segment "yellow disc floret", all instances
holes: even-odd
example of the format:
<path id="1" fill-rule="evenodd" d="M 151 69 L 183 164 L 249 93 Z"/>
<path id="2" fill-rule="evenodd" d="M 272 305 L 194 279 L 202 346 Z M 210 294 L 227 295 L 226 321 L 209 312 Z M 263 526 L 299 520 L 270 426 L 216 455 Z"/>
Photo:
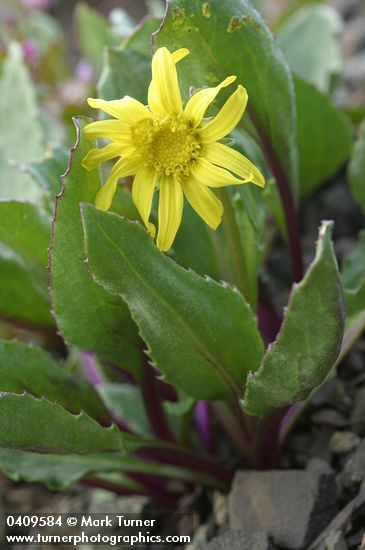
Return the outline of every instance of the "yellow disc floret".
<path id="1" fill-rule="evenodd" d="M 199 142 L 197 133 L 192 122 L 191 122 L 182 114 L 177 115 L 169 115 L 160 120 L 148 121 L 143 121 L 134 129 L 133 138 L 136 145 L 140 151 L 142 159 L 145 165 L 153 167 L 159 175 L 174 176 L 180 179 L 185 176 L 189 176 L 190 170 L 196 159 L 201 153 L 201 146 Z"/>

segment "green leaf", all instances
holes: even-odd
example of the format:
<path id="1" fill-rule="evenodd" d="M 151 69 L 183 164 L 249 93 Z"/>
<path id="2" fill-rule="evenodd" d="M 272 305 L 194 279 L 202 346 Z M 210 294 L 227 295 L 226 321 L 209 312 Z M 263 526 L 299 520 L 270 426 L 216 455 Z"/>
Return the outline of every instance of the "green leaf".
<path id="1" fill-rule="evenodd" d="M 147 59 L 141 54 L 137 52 L 125 50 L 122 48 L 113 47 L 115 48 L 108 48 L 105 52 L 103 73 L 98 85 L 99 97 L 108 100 L 118 99 L 123 96 L 128 95 L 146 104 L 148 87 L 151 77 L 151 61 Z"/>
<path id="2" fill-rule="evenodd" d="M 262 194 L 263 198 L 277 225 L 283 238 L 287 241 L 288 239 L 287 228 L 285 220 L 285 216 L 282 202 L 279 194 L 278 187 L 275 180 L 270 178 L 271 179 L 266 180 L 266 184 Z"/>
<path id="3" fill-rule="evenodd" d="M 0 201 L 0 241 L 4 244 L 12 249 L 23 258 L 26 262 L 34 267 L 38 267 L 45 275 L 45 270 L 48 264 L 47 251 L 49 244 L 51 229 L 49 219 L 35 205 L 13 201 Z"/>
<path id="4" fill-rule="evenodd" d="M 146 16 L 130 37 L 128 37 L 124 44 L 124 48 L 127 50 L 134 51 L 140 54 L 150 61 L 151 61 L 151 38 L 152 34 L 156 32 L 160 26 L 162 20 L 158 17 Z"/>
<path id="5" fill-rule="evenodd" d="M 82 210 L 89 266 L 96 281 L 112 293 L 120 295 L 126 301 L 148 347 L 150 355 L 166 380 L 197 399 L 231 399 L 239 396 L 247 371 L 256 369 L 263 353 L 263 345 L 251 310 L 237 290 L 201 277 L 180 267 L 157 249 L 148 234 L 140 224 L 121 218 L 115 214 L 101 211 L 91 206 L 85 205 Z"/>
<path id="6" fill-rule="evenodd" d="M 349 157 L 352 141 L 350 125 L 346 117 L 333 106 L 330 101 L 310 84 L 299 78 L 294 78 L 297 106 L 297 110 L 299 165 L 301 192 L 304 196 L 313 191 L 317 186 L 333 176 Z"/>
<path id="7" fill-rule="evenodd" d="M 21 46 L 13 42 L 4 61 L 0 83 L 0 170 L 1 176 L 0 197 L 37 202 L 42 198 L 42 192 L 29 176 L 21 172 L 15 167 L 15 163 L 30 161 L 42 154 L 44 149 L 43 136 L 41 124 L 33 86 L 23 60 Z"/>
<path id="8" fill-rule="evenodd" d="M 100 74 L 102 66 L 102 58 L 104 47 L 118 44 L 118 39 L 112 35 L 111 29 L 107 20 L 102 15 L 85 4 L 79 4 L 76 13 L 77 34 L 79 39 L 79 46 L 82 54 L 93 66 L 97 74 Z"/>
<path id="9" fill-rule="evenodd" d="M 232 189 L 233 203 L 238 226 L 243 254 L 245 261 L 248 290 L 248 294 L 251 298 L 254 305 L 257 303 L 258 289 L 258 279 L 260 263 L 263 255 L 265 243 L 266 229 L 266 212 L 260 196 L 260 190 L 254 188 L 249 186 L 241 186 L 237 189 Z"/>
<path id="10" fill-rule="evenodd" d="M 36 162 L 23 163 L 19 165 L 20 169 L 28 173 L 38 184 L 45 192 L 53 197 L 59 193 L 61 189 L 61 177 L 67 170 L 69 156 L 69 152 L 61 146 L 51 151 L 42 159 Z"/>
<path id="11" fill-rule="evenodd" d="M 295 12 L 284 24 L 279 30 L 279 42 L 289 66 L 296 75 L 310 82 L 325 94 L 330 92 L 334 77 L 338 77 L 342 71 L 341 34 L 343 25 L 337 10 L 329 6 L 315 4 L 303 7 Z"/>
<path id="12" fill-rule="evenodd" d="M 341 274 L 344 288 L 350 290 L 355 290 L 365 277 L 365 230 L 359 231 L 357 245 L 350 255 L 344 260 Z M 361 304 L 365 307 L 365 304 Z"/>
<path id="13" fill-rule="evenodd" d="M 30 452 L 14 449 L 0 448 L 0 469 L 7 477 L 14 481 L 41 482 L 45 483 L 50 489 L 57 490 L 65 490 L 81 479 L 88 475 L 104 472 L 120 472 L 123 464 L 123 457 L 115 455 L 102 454 L 92 455 L 66 454 L 68 455 L 47 454 L 34 452 Z M 125 480 L 127 486 L 132 486 L 137 489 L 140 488 L 139 484 L 126 477 Z"/>
<path id="14" fill-rule="evenodd" d="M 97 171 L 87 172 L 81 165 L 82 160 L 86 154 L 95 144 L 84 139 L 81 134 L 83 126 L 90 120 L 74 120 L 77 130 L 77 142 L 71 154 L 71 166 L 63 180 L 63 189 L 61 195 L 57 197 L 53 230 L 53 238 L 50 253 L 51 274 L 53 307 L 60 331 L 66 341 L 79 348 L 93 352 L 103 361 L 111 361 L 137 374 L 142 361 L 140 350 L 141 344 L 136 327 L 131 318 L 128 308 L 119 297 L 112 296 L 91 279 L 85 261 L 83 232 L 79 207 L 80 202 L 94 203 L 95 197 L 100 185 Z"/>
<path id="15" fill-rule="evenodd" d="M 183 392 L 180 392 L 180 398 L 178 402 L 166 401 L 164 403 L 164 407 L 167 413 L 172 417 L 179 417 L 191 413 L 192 410 L 195 404 L 195 400 L 192 398 L 183 394 Z"/>
<path id="16" fill-rule="evenodd" d="M 54 326 L 54 321 L 50 313 L 50 302 L 48 289 L 49 283 L 49 277 L 46 269 L 48 261 L 47 252 L 50 236 L 50 223 L 47 217 L 34 204 L 11 201 L 0 201 L 0 272 L 1 276 L 0 297 L 0 315 L 14 323 L 35 326 L 39 328 L 50 328 Z"/>
<path id="17" fill-rule="evenodd" d="M 22 394 L 3 393 L 0 397 L 0 447 L 47 452 L 88 454 L 107 450 L 122 451 L 126 448 L 122 434 L 115 425 L 105 428 L 82 411 L 79 415 L 71 414 L 58 404 L 42 399 L 38 399 L 30 395 Z"/>
<path id="18" fill-rule="evenodd" d="M 178 63 L 180 81 L 186 94 L 190 86 L 197 88 L 215 85 L 229 75 L 237 75 L 237 83 L 243 84 L 247 89 L 249 97 L 249 109 L 262 136 L 266 137 L 275 151 L 293 187 L 294 193 L 298 190 L 296 149 L 295 144 L 295 100 L 291 76 L 283 56 L 275 40 L 260 16 L 246 1 L 234 0 L 227 2 L 212 0 L 208 3 L 201 0 L 172 0 L 168 5 L 168 12 L 156 41 L 156 46 L 166 46 L 172 51 L 184 46 L 191 51 L 190 57 Z"/>
<path id="19" fill-rule="evenodd" d="M 344 260 L 342 268 L 342 280 L 344 288 L 344 293 L 346 305 L 346 331 L 351 333 L 352 341 L 356 339 L 363 330 L 365 326 L 365 229 L 358 234 L 359 239 L 357 245 L 351 254 Z"/>
<path id="20" fill-rule="evenodd" d="M 98 386 L 98 391 L 108 409 L 113 411 L 117 415 L 125 421 L 132 431 L 142 436 L 149 437 L 151 436 L 150 424 L 146 413 L 140 390 L 137 386 L 129 384 L 106 383 Z"/>
<path id="21" fill-rule="evenodd" d="M 248 377 L 243 406 L 245 411 L 249 414 L 261 416 L 308 397 L 312 390 L 322 382 L 335 362 L 340 350 L 344 327 L 344 312 L 343 297 L 337 265 L 331 242 L 331 222 L 323 222 L 320 231 L 316 255 L 303 280 L 294 287 L 282 327 L 276 341 L 268 350 L 257 372 Z"/>
<path id="22" fill-rule="evenodd" d="M 354 343 L 365 329 L 365 230 L 359 232 L 358 237 L 358 243 L 350 255 L 345 258 L 342 265 L 341 276 L 344 292 L 346 314 L 345 331 L 340 354 L 336 362 L 336 366 L 340 364 L 345 356 L 350 350 Z"/>
<path id="23" fill-rule="evenodd" d="M 200 275 L 207 275 L 216 280 L 222 279 L 222 268 L 221 264 L 222 260 L 219 248 L 219 234 L 222 230 L 219 228 L 217 232 L 211 230 L 190 206 L 186 201 L 184 208 L 184 213 L 182 222 L 174 242 L 171 254 L 175 261 L 186 268 L 190 268 Z"/>
<path id="24" fill-rule="evenodd" d="M 25 327 L 41 329 L 48 329 L 54 327 L 54 321 L 50 313 L 49 295 L 47 288 L 46 279 L 39 281 L 34 275 L 29 267 L 16 255 L 10 250 L 0 244 L 0 275 L 1 279 L 0 292 L 0 317 L 13 324 Z"/>
<path id="25" fill-rule="evenodd" d="M 97 389 L 103 400 L 107 408 L 122 419 L 134 433 L 141 437 L 150 438 L 153 436 L 150 424 L 142 397 L 140 387 L 130 384 L 106 383 L 98 385 Z M 175 417 L 184 414 L 193 407 L 194 401 L 190 398 L 186 398 L 182 401 L 174 402 L 164 401 L 163 404 L 167 414 L 170 416 L 169 421 L 172 428 L 177 432 L 179 424 Z"/>
<path id="26" fill-rule="evenodd" d="M 364 183 L 365 173 L 365 120 L 360 127 L 358 137 L 353 148 L 352 154 L 349 166 L 348 174 L 351 191 L 358 202 L 365 211 L 365 187 Z"/>
<path id="27" fill-rule="evenodd" d="M 88 475 L 108 472 L 141 473 L 159 476 L 166 478 L 199 483 L 203 482 L 216 488 L 218 482 L 206 475 L 187 469 L 140 459 L 134 456 L 123 456 L 113 453 L 102 453 L 87 455 L 64 455 L 44 454 L 11 449 L 0 449 L 0 469 L 11 479 L 15 481 L 24 480 L 30 482 L 43 482 L 52 489 L 60 490 L 69 488 L 74 483 Z M 138 483 L 123 475 L 123 485 L 136 489 L 144 489 Z"/>
<path id="28" fill-rule="evenodd" d="M 20 343 L 0 340 L 0 392 L 21 393 L 25 391 L 37 397 L 44 397 L 50 401 L 56 401 L 70 412 L 77 413 L 84 411 L 99 421 L 109 421 L 110 417 L 102 403 L 97 393 L 87 381 L 76 377 L 56 362 L 52 360 L 50 356 L 40 349 L 30 347 Z"/>

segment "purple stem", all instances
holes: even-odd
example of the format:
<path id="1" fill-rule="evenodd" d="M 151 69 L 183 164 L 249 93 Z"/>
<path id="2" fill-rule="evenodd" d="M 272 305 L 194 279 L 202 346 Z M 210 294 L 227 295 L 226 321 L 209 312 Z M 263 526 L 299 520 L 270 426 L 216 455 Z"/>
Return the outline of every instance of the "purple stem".
<path id="1" fill-rule="evenodd" d="M 165 448 L 151 445 L 147 447 L 142 448 L 138 451 L 137 455 L 143 458 L 147 458 L 164 463 L 190 468 L 201 471 L 228 485 L 231 483 L 233 474 L 229 471 L 196 453 L 188 450 Z"/>
<path id="2" fill-rule="evenodd" d="M 81 352 L 81 359 L 86 377 L 89 382 L 95 387 L 96 387 L 103 383 L 103 379 L 97 364 L 92 354 L 84 351 L 85 352 Z M 117 414 L 113 410 L 108 410 L 110 416 L 113 421 L 119 428 L 119 429 L 128 433 L 133 433 L 127 423 Z"/>
<path id="3" fill-rule="evenodd" d="M 279 467 L 280 459 L 280 454 L 279 435 L 281 423 L 287 412 L 287 407 L 276 411 L 270 417 L 261 420 L 258 426 L 258 430 L 256 446 L 256 467 L 263 470 L 270 469 L 274 469 Z"/>
<path id="4" fill-rule="evenodd" d="M 139 490 L 135 489 L 127 488 L 117 484 L 117 483 L 110 482 L 106 480 L 97 478 L 97 477 L 90 476 L 81 481 L 83 485 L 91 487 L 104 489 L 115 493 L 121 496 L 131 495 L 135 495 L 137 494 L 141 495 L 145 494 L 143 490 Z"/>
<path id="5" fill-rule="evenodd" d="M 90 383 L 94 386 L 100 385 L 103 381 L 99 370 L 96 362 L 92 354 L 89 352 L 82 351 L 80 355 L 81 355 L 81 359 L 86 377 Z"/>
<path id="6" fill-rule="evenodd" d="M 149 420 L 152 431 L 157 438 L 167 441 L 176 442 L 176 439 L 167 420 L 156 377 L 155 371 L 146 358 L 144 371 L 142 376 L 141 387 L 142 396 L 144 403 L 147 416 Z"/>
<path id="7" fill-rule="evenodd" d="M 195 421 L 205 450 L 208 454 L 212 454 L 215 452 L 215 448 L 212 430 L 211 421 L 211 413 L 209 404 L 205 401 L 201 400 L 197 401 L 194 412 Z"/>
<path id="8" fill-rule="evenodd" d="M 258 443 L 256 448 L 257 466 L 262 469 L 266 469 L 279 467 L 280 452 L 283 442 L 288 435 L 305 406 L 305 402 L 298 402 L 285 407 L 273 413 L 270 417 L 263 421 L 262 428 L 258 438 Z"/>
<path id="9" fill-rule="evenodd" d="M 250 116 L 259 136 L 263 151 L 273 174 L 276 180 L 284 212 L 288 236 L 289 253 L 290 255 L 294 282 L 299 282 L 303 276 L 302 248 L 301 246 L 298 216 L 291 187 L 290 182 L 273 147 L 250 111 Z"/>
<path id="10" fill-rule="evenodd" d="M 164 479 L 159 479 L 147 474 L 137 473 L 130 473 L 129 476 L 140 484 L 143 485 L 146 491 L 149 495 L 155 502 L 160 504 L 165 507 L 170 507 L 174 508 L 177 504 L 177 500 L 180 498 L 182 493 L 177 494 L 169 492 L 166 487 L 168 480 Z"/>
<path id="11" fill-rule="evenodd" d="M 257 312 L 258 320 L 258 324 L 260 332 L 264 339 L 267 344 L 275 341 L 277 335 L 280 329 L 281 321 L 278 316 L 272 305 L 265 300 L 260 300 L 258 306 Z"/>
<path id="12" fill-rule="evenodd" d="M 119 381 L 123 383 L 135 384 L 137 383 L 134 375 L 130 372 L 119 366 L 109 362 L 107 366 L 118 375 Z"/>
<path id="13" fill-rule="evenodd" d="M 305 407 L 305 402 L 301 401 L 293 404 L 286 408 L 284 416 L 282 418 L 279 428 L 279 438 L 281 442 L 285 439 L 293 427 L 298 418 Z"/>
<path id="14" fill-rule="evenodd" d="M 159 389 L 162 398 L 167 401 L 176 402 L 178 401 L 178 397 L 175 389 L 170 385 L 161 380 L 156 379 L 156 383 Z M 136 385 L 138 383 L 136 379 L 132 374 L 121 367 L 114 364 L 109 364 L 110 368 L 121 377 L 122 381 L 125 382 Z"/>
<path id="15" fill-rule="evenodd" d="M 136 435 L 134 431 L 130 428 L 127 422 L 125 421 L 117 414 L 114 411 L 108 410 L 109 413 L 111 418 L 121 431 L 134 435 Z"/>
<path id="16" fill-rule="evenodd" d="M 170 385 L 161 380 L 156 380 L 161 397 L 165 400 L 173 402 L 177 402 L 178 400 L 178 396 L 175 389 Z"/>

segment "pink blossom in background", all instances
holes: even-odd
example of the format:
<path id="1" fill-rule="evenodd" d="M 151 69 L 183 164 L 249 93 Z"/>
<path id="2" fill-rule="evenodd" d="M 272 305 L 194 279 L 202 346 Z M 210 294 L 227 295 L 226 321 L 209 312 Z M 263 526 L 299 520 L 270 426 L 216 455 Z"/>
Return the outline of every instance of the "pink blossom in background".
<path id="1" fill-rule="evenodd" d="M 54 0 L 21 0 L 22 5 L 27 8 L 29 9 L 33 9 L 46 10 L 52 7 L 53 4 L 55 3 Z"/>
<path id="2" fill-rule="evenodd" d="M 39 49 L 37 43 L 32 40 L 27 40 L 23 42 L 22 46 L 25 60 L 30 61 L 34 61 L 38 59 L 39 55 Z"/>
<path id="3" fill-rule="evenodd" d="M 94 76 L 94 72 L 93 68 L 89 62 L 85 61 L 79 61 L 76 66 L 75 69 L 75 76 L 81 80 L 85 82 L 89 82 L 93 80 Z"/>

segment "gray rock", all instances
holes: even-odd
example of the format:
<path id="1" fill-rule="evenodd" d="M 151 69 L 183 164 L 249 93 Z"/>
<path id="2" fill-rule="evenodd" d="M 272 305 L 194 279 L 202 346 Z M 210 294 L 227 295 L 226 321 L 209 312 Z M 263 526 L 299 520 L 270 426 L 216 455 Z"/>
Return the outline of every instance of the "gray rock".
<path id="1" fill-rule="evenodd" d="M 355 394 L 354 407 L 350 419 L 351 426 L 353 431 L 357 434 L 361 436 L 365 436 L 365 416 L 364 412 L 365 408 L 365 387 L 361 387 Z"/>
<path id="2" fill-rule="evenodd" d="M 206 525 L 200 525 L 196 530 L 193 536 L 192 545 L 188 546 L 189 550 L 203 550 L 206 546 L 206 542 L 208 539 L 208 526 Z"/>
<path id="3" fill-rule="evenodd" d="M 307 547 L 328 524 L 337 511 L 337 492 L 334 475 L 320 470 L 299 471 L 289 470 L 287 471 L 278 471 L 258 472 L 254 471 L 238 472 L 235 477 L 232 490 L 229 497 L 229 520 L 231 529 L 251 530 L 268 532 L 273 538 L 276 545 L 293 550 L 299 550 Z"/>
<path id="4" fill-rule="evenodd" d="M 309 470 L 315 471 L 319 471 L 323 473 L 333 473 L 333 470 L 328 462 L 320 458 L 314 457 L 309 459 L 306 465 L 306 469 Z"/>
<path id="5" fill-rule="evenodd" d="M 236 531 L 229 531 L 212 539 L 208 544 L 202 545 L 199 546 L 199 550 L 271 550 L 273 547 L 270 542 L 268 535 L 264 532 L 259 531 L 255 532 L 248 530 L 238 530 Z"/>
<path id="6" fill-rule="evenodd" d="M 342 484 L 346 487 L 350 487 L 362 483 L 365 479 L 365 439 L 364 439 L 353 454 L 349 457 L 345 464 L 342 474 L 340 476 L 340 480 Z"/>
<path id="7" fill-rule="evenodd" d="M 329 442 L 329 447 L 331 451 L 335 454 L 345 454 L 350 452 L 357 448 L 361 442 L 361 439 L 354 433 L 350 431 L 337 431 L 333 433 Z"/>
<path id="8" fill-rule="evenodd" d="M 348 426 L 348 422 L 344 416 L 340 413 L 334 409 L 328 408 L 322 408 L 311 415 L 310 419 L 312 423 L 322 425 L 326 425 L 341 428 Z"/>
<path id="9" fill-rule="evenodd" d="M 341 531 L 331 532 L 330 534 L 326 539 L 324 545 L 325 550 L 348 550 L 348 548 L 344 535 Z"/>

